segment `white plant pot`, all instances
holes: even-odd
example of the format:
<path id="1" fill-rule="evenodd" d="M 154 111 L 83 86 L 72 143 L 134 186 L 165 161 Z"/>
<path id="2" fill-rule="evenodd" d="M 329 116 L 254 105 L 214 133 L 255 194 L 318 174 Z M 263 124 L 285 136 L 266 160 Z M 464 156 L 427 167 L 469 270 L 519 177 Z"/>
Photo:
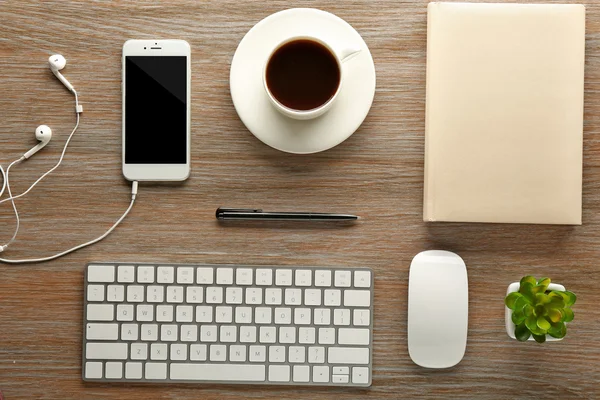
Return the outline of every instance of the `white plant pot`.
<path id="1" fill-rule="evenodd" d="M 516 340 L 514 333 L 515 329 L 515 325 L 512 321 L 512 310 L 505 306 L 505 324 L 507 333 L 509 337 Z M 506 295 L 518 291 L 520 286 L 520 282 L 514 282 L 508 286 Z M 550 283 L 547 290 L 565 291 L 565 287 L 563 285 L 552 283 Z M 563 338 L 558 339 L 550 336 L 551 335 L 546 335 L 546 341 L 559 341 Z M 535 340 L 531 335 L 529 339 L 531 341 Z"/>

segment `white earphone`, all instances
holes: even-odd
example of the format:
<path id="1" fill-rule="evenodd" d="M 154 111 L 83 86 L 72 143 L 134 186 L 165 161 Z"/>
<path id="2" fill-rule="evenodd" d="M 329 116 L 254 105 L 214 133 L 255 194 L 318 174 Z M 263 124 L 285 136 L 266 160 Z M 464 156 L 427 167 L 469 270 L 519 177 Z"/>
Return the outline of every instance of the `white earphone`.
<path id="1" fill-rule="evenodd" d="M 19 215 L 14 200 L 23 196 L 30 192 L 39 182 L 59 167 L 62 162 L 68 146 L 79 125 L 80 115 L 83 111 L 82 107 L 78 102 L 78 96 L 76 91 L 70 83 L 60 72 L 66 65 L 66 59 L 61 55 L 56 54 L 49 57 L 49 65 L 52 72 L 65 86 L 75 96 L 76 123 L 74 128 L 66 141 L 60 157 L 56 165 L 55 165 L 34 182 L 26 191 L 18 195 L 12 196 L 9 178 L 9 173 L 12 166 L 30 158 L 48 144 L 52 137 L 52 131 L 47 125 L 41 125 L 36 128 L 35 135 L 40 142 L 20 158 L 12 162 L 8 167 L 5 174 L 0 165 L 0 172 L 3 178 L 3 186 L 0 192 L 0 198 L 6 186 L 8 190 L 9 197 L 0 201 L 1 204 L 7 201 L 11 201 L 16 217 L 16 229 L 10 241 L 4 245 L 0 245 L 0 254 L 15 240 L 19 230 L 20 224 Z M 102 235 L 95 239 L 72 248 L 55 255 L 41 258 L 14 260 L 0 258 L 0 262 L 15 264 L 26 263 L 40 262 L 52 260 L 93 244 L 99 242 L 107 236 L 121 223 L 131 210 L 135 201 L 137 195 L 138 181 L 132 183 L 131 201 L 124 214 Z"/>

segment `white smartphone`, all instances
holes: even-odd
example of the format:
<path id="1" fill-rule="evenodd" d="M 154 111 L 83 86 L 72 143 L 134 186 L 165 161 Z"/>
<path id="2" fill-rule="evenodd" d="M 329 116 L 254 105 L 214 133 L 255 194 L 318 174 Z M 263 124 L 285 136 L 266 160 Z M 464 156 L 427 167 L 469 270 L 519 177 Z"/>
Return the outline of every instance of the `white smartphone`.
<path id="1" fill-rule="evenodd" d="M 122 66 L 122 106 L 123 174 L 129 181 L 181 181 L 187 179 L 190 173 L 190 86 L 191 80 L 190 65 L 190 46 L 185 40 L 129 40 L 123 45 Z"/>

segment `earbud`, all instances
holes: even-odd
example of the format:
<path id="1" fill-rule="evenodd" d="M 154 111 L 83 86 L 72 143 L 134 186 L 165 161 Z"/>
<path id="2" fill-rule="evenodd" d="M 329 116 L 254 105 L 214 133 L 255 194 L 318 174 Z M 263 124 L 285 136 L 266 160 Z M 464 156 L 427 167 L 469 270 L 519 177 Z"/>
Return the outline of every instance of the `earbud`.
<path id="1" fill-rule="evenodd" d="M 54 75 L 72 92 L 74 92 L 74 88 L 64 77 L 59 71 L 63 69 L 66 65 L 66 59 L 61 55 L 57 54 L 49 57 L 49 62 L 50 68 Z"/>
<path id="2" fill-rule="evenodd" d="M 41 125 L 36 128 L 35 134 L 37 139 L 41 142 L 24 154 L 25 159 L 28 159 L 48 144 L 52 137 L 52 131 L 47 125 Z"/>

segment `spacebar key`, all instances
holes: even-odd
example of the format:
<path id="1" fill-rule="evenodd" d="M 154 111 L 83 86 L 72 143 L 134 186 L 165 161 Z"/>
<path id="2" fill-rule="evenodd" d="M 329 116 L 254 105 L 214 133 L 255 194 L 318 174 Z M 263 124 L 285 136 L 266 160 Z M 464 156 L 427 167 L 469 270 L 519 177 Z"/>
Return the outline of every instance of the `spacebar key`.
<path id="1" fill-rule="evenodd" d="M 215 381 L 265 381 L 266 377 L 265 369 L 265 365 L 229 364 L 201 364 L 179 363 L 171 363 L 170 368 L 170 380 L 177 380 Z"/>

